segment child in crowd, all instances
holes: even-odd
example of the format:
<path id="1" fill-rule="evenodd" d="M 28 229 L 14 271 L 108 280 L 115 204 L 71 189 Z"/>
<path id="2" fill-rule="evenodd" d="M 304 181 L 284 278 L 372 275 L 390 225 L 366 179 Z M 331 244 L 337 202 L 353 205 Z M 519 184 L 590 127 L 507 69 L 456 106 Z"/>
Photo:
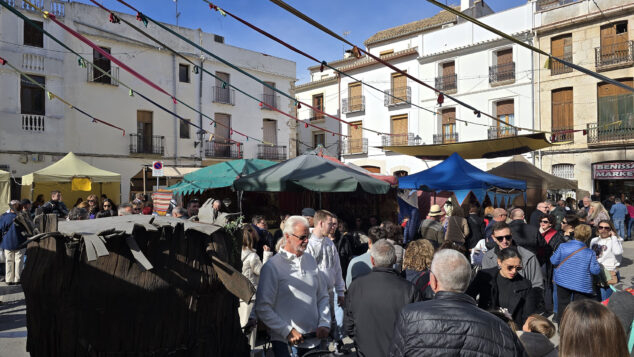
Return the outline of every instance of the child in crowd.
<path id="1" fill-rule="evenodd" d="M 546 318 L 538 314 L 532 314 L 527 318 L 525 323 L 522 328 L 523 333 L 520 336 L 520 340 L 524 346 L 529 357 L 557 357 L 559 352 L 550 340 L 554 335 L 556 331 L 554 324 Z"/>

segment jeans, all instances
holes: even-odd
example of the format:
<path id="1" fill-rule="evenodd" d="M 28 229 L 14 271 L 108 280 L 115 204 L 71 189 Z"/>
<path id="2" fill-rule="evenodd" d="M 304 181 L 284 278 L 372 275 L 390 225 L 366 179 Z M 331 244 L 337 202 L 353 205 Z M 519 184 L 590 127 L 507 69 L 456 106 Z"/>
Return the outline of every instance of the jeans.
<path id="1" fill-rule="evenodd" d="M 279 341 L 272 341 L 272 349 L 275 357 L 300 357 L 313 349 L 306 348 L 301 348 L 293 346 L 292 345 L 290 353 L 289 351 L 289 347 L 288 343 Z"/>
<path id="2" fill-rule="evenodd" d="M 571 301 L 575 301 L 579 300 L 588 299 L 596 300 L 596 297 L 594 293 L 585 293 L 572 290 L 565 288 L 561 286 L 557 286 L 558 304 L 558 323 L 560 320 L 564 313 L 566 308 Z"/>
<path id="3" fill-rule="evenodd" d="M 627 237 L 628 239 L 632 237 L 631 234 L 632 227 L 634 224 L 634 217 L 631 217 L 628 223 L 627 228 Z"/>
<path id="4" fill-rule="evenodd" d="M 625 230 L 624 221 L 624 219 L 614 219 L 613 222 L 616 230 L 619 237 L 627 237 Z"/>
<path id="5" fill-rule="evenodd" d="M 338 305 L 337 298 L 338 296 L 336 292 L 333 287 L 333 293 L 331 301 L 332 302 L 331 306 L 331 317 L 332 321 L 331 326 L 331 336 L 335 341 L 339 341 L 343 339 L 343 322 L 344 312 L 342 307 Z"/>
<path id="6" fill-rule="evenodd" d="M 607 299 L 612 295 L 613 291 L 611 287 L 609 286 L 606 288 L 600 287 L 601 301 L 603 301 Z M 617 271 L 616 275 L 618 280 L 619 282 L 620 280 L 620 273 Z"/>

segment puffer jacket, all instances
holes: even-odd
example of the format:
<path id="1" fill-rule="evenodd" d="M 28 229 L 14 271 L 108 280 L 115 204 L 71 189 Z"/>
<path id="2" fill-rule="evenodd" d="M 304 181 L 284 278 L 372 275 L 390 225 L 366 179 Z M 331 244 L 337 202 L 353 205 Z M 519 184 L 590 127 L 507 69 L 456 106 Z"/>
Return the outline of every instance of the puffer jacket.
<path id="1" fill-rule="evenodd" d="M 242 269 L 242 274 L 257 288 L 259 281 L 260 272 L 263 265 L 273 255 L 271 251 L 264 251 L 264 262 L 263 264 L 256 252 L 250 249 L 244 249 L 241 251 Z"/>
<path id="2" fill-rule="evenodd" d="M 438 291 L 433 300 L 410 304 L 402 309 L 396 324 L 390 351 L 390 357 L 415 356 L 525 356 L 525 351 L 515 332 L 499 318 L 477 307 L 475 301 L 466 294 L 443 291 Z"/>

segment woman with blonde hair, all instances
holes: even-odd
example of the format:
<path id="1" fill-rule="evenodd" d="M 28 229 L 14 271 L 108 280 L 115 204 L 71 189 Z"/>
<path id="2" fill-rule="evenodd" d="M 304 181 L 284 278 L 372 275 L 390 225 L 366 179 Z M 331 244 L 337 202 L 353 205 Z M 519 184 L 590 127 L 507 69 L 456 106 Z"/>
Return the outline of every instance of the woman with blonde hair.
<path id="1" fill-rule="evenodd" d="M 629 357 L 625 332 L 617 316 L 605 306 L 598 302 L 590 300 L 579 300 L 571 303 L 565 310 L 560 327 L 560 334 L 559 357 Z"/>
<path id="2" fill-rule="evenodd" d="M 587 222 L 596 228 L 600 221 L 605 220 L 611 220 L 608 212 L 601 203 L 597 201 L 593 201 L 590 205 L 588 212 Z"/>
<path id="3" fill-rule="evenodd" d="M 92 194 L 88 196 L 86 201 L 88 205 L 87 209 L 89 214 L 89 219 L 95 219 L 97 214 L 100 210 L 100 203 L 98 197 L 94 194 Z"/>
<path id="4" fill-rule="evenodd" d="M 433 292 L 429 284 L 429 276 L 431 264 L 435 252 L 432 243 L 425 239 L 418 239 L 408 244 L 403 256 L 403 266 L 402 266 L 406 279 L 414 284 L 420 291 L 423 300 L 427 300 L 433 298 Z"/>

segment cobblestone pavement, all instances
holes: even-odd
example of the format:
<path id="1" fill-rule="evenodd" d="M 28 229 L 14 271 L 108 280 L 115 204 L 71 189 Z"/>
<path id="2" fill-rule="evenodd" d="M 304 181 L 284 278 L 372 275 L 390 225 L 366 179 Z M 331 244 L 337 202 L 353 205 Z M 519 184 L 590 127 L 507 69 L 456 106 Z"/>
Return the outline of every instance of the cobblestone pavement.
<path id="1" fill-rule="evenodd" d="M 0 357 L 15 357 L 30 356 L 26 351 L 26 307 L 21 286 L 8 286 L 4 283 L 0 283 Z M 634 241 L 624 242 L 624 254 L 620 270 L 622 281 L 615 287 L 620 288 L 634 286 Z M 260 351 L 259 356 L 263 355 L 261 349 L 264 345 L 262 339 L 259 339 L 257 349 Z M 557 346 L 559 342 L 559 337 L 557 333 L 551 340 Z M 349 338 L 343 339 L 347 346 L 352 346 L 352 341 Z M 268 353 L 267 356 L 272 356 L 272 353 Z M 356 356 L 354 353 L 347 356 Z"/>

